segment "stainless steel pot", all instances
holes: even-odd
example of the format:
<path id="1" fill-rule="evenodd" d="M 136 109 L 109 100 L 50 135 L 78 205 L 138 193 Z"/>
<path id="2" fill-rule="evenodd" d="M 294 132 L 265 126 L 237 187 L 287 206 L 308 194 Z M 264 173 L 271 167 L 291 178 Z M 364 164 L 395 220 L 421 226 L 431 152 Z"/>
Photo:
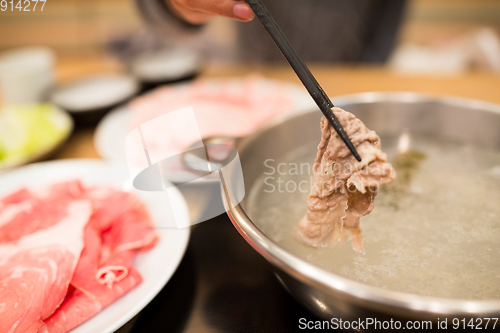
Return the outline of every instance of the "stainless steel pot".
<path id="1" fill-rule="evenodd" d="M 274 266 L 278 279 L 295 298 L 319 316 L 330 319 L 334 317 L 346 320 L 355 320 L 359 318 L 375 318 L 394 317 L 431 320 L 449 318 L 496 317 L 500 316 L 500 301 L 471 301 L 428 297 L 387 290 L 360 283 L 331 273 L 313 265 L 291 254 L 271 240 L 267 235 L 261 232 L 248 213 L 248 194 L 241 204 L 228 208 L 228 214 L 235 227 L 248 243 Z M 410 132 L 485 146 L 500 150 L 500 106 L 480 101 L 457 98 L 407 93 L 365 93 L 332 99 L 334 104 L 355 114 L 371 129 L 381 135 L 400 134 L 403 128 L 408 128 Z M 264 161 L 269 158 L 275 158 L 305 144 L 318 144 L 320 136 L 319 125 L 321 113 L 316 110 L 280 118 L 251 136 L 243 139 L 237 145 L 242 165 L 247 195 L 265 170 Z"/>

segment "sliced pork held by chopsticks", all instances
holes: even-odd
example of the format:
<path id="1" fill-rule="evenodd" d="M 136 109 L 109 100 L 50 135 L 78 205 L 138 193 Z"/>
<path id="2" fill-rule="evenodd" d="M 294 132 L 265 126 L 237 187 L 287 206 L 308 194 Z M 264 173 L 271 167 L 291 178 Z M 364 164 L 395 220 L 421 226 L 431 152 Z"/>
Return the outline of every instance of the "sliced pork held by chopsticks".
<path id="1" fill-rule="evenodd" d="M 318 146 L 313 169 L 313 185 L 307 200 L 307 215 L 298 223 L 298 234 L 300 239 L 308 245 L 317 246 L 327 245 L 331 241 L 344 242 L 348 237 L 346 230 L 351 231 L 353 248 L 357 251 L 363 251 L 363 243 L 359 221 L 361 217 L 371 212 L 374 206 L 373 202 L 380 184 L 391 183 L 395 178 L 395 172 L 391 165 L 387 163 L 387 157 L 381 150 L 380 139 L 376 133 L 370 130 L 357 118 L 353 114 L 336 107 L 331 109 L 337 117 L 362 159 L 359 163 L 354 157 L 324 116 L 321 120 L 321 140 Z"/>

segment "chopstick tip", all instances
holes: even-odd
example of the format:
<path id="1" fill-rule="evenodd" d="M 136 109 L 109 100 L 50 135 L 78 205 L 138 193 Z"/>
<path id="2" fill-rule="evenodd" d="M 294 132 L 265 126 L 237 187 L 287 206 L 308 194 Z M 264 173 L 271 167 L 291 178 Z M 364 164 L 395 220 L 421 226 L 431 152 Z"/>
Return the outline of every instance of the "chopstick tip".
<path id="1" fill-rule="evenodd" d="M 354 151 L 351 151 L 354 156 L 358 162 L 362 162 L 360 161 L 362 160 L 356 149 L 352 150 Z"/>

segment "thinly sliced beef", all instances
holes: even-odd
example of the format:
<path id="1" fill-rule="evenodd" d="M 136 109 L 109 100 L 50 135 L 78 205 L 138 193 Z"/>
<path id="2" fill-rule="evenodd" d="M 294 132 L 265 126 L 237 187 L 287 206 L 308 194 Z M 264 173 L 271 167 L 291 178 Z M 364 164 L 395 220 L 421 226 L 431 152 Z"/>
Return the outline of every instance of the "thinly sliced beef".
<path id="1" fill-rule="evenodd" d="M 119 208 L 114 206 L 118 203 L 114 194 L 108 193 L 107 199 L 92 199 L 96 206 L 101 208 L 95 212 L 85 232 L 85 247 L 71 283 L 78 290 L 97 299 L 106 298 L 113 284 L 123 279 L 128 273 L 137 250 L 146 250 L 152 247 L 158 240 L 158 235 L 144 206 L 135 196 L 128 194 L 119 201 L 122 212 L 118 213 Z M 103 216 L 114 217 L 109 222 Z"/>
<path id="2" fill-rule="evenodd" d="M 132 266 L 133 261 L 136 251 L 149 249 L 157 242 L 158 236 L 146 209 L 136 196 L 108 187 L 89 187 L 81 196 L 91 201 L 95 211 L 85 230 L 85 247 L 74 273 L 71 285 L 74 289 L 67 297 L 64 304 L 46 321 L 40 332 L 66 332 L 91 318 L 102 309 L 120 297 L 141 282 L 141 276 Z"/>
<path id="3" fill-rule="evenodd" d="M 0 211 L 0 244 L 19 240 L 24 235 L 48 228 L 60 221 L 66 214 L 67 202 L 61 202 L 57 200 L 33 198 L 9 205 Z"/>
<path id="4" fill-rule="evenodd" d="M 219 79 L 197 80 L 182 86 L 165 86 L 133 100 L 129 105 L 131 111 L 130 126 L 135 128 L 161 115 L 190 106 L 193 107 L 200 133 L 203 138 L 217 136 L 240 137 L 248 135 L 255 131 L 271 119 L 296 107 L 297 99 L 290 95 L 290 89 L 287 85 L 263 79 L 257 76 L 249 76 L 241 79 Z M 153 133 L 149 133 L 148 150 L 152 156 L 157 153 L 166 156 L 172 156 L 179 154 L 197 140 L 196 131 L 186 131 L 185 116 L 179 116 L 175 121 L 171 121 L 169 126 Z M 164 134 L 168 132 L 168 139 Z"/>
<path id="5" fill-rule="evenodd" d="M 84 191 L 83 187 L 79 181 L 70 181 L 57 184 L 44 188 L 37 189 L 33 191 L 24 188 L 7 196 L 0 200 L 0 244 L 10 242 L 16 241 L 23 236 L 32 233 L 48 228 L 55 224 L 65 216 L 68 204 L 73 201 L 79 199 L 85 199 L 83 195 Z"/>
<path id="6" fill-rule="evenodd" d="M 387 157 L 381 150 L 380 139 L 374 131 L 370 131 L 360 120 L 350 113 L 338 108 L 331 109 L 339 120 L 363 160 L 358 163 L 324 116 L 321 121 L 321 140 L 318 147 L 313 169 L 313 185 L 307 201 L 307 214 L 298 224 L 299 237 L 306 243 L 313 246 L 324 246 L 332 240 L 343 242 L 348 238 L 346 230 L 351 231 L 353 247 L 356 251 L 363 251 L 363 245 L 359 219 L 373 210 L 373 202 L 380 184 L 387 183 L 391 184 L 395 177 L 395 172 L 391 165 L 387 163 Z"/>
<path id="7" fill-rule="evenodd" d="M 100 233 L 90 222 L 85 229 L 85 246 L 81 254 L 81 256 L 70 284 L 75 288 L 86 294 L 91 295 L 96 298 L 106 298 L 108 294 L 108 289 L 103 287 L 94 277 L 99 267 L 99 260 L 101 245 L 102 243 Z"/>
<path id="8" fill-rule="evenodd" d="M 6 206 L 6 205 L 18 203 L 30 198 L 31 198 L 31 193 L 26 188 L 22 188 L 17 191 L 7 196 L 0 199 L 0 209 Z"/>
<path id="9" fill-rule="evenodd" d="M 46 320 L 40 329 L 38 333 L 64 333 L 76 327 L 88 319 L 94 316 L 104 308 L 125 294 L 136 286 L 141 283 L 142 279 L 140 274 L 134 268 L 130 268 L 126 277 L 120 281 L 114 284 L 106 298 L 100 299 L 96 299 L 76 289 L 71 292 L 66 298 L 64 302 L 52 316 Z"/>
<path id="10" fill-rule="evenodd" d="M 90 202 L 85 200 L 77 200 L 69 203 L 63 213 L 58 211 L 51 216 L 39 216 L 43 220 L 55 219 L 50 227 L 16 237 L 16 242 L 4 243 L 0 245 L 0 332 L 37 332 L 43 320 L 52 314 L 62 302 L 65 296 L 84 245 L 83 238 L 83 233 L 92 213 L 92 207 Z M 53 211 L 41 209 L 40 211 L 50 215 Z M 17 221 L 24 226 L 23 221 L 13 217 Z M 25 217 L 24 212 L 20 212 L 21 216 Z"/>
<path id="11" fill-rule="evenodd" d="M 157 241 L 158 237 L 146 209 L 136 196 L 107 186 L 85 187 L 78 179 L 34 190 L 23 189 L 0 199 L 0 332 L 66 332 L 86 321 L 141 282 L 141 276 L 132 266 L 136 251 L 150 249 Z"/>

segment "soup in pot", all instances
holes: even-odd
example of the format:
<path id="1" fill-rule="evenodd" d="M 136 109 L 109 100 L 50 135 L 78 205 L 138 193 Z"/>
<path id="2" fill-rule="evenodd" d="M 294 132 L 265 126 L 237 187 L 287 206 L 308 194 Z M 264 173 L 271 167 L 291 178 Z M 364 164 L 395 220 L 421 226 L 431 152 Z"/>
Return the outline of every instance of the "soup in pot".
<path id="1" fill-rule="evenodd" d="M 250 191 L 248 200 L 249 214 L 256 225 L 269 237 L 288 251 L 309 262 L 333 273 L 364 283 L 386 289 L 422 295 L 475 300 L 500 300 L 500 152 L 471 145 L 437 140 L 426 137 L 404 135 L 400 137 L 381 137 L 382 147 L 396 171 L 398 176 L 391 186 L 382 185 L 378 190 L 373 211 L 368 215 L 361 218 L 364 242 L 364 252 L 354 252 L 349 242 L 317 247 L 306 246 L 296 238 L 296 223 L 307 213 L 306 200 L 312 185 L 312 166 L 316 152 L 315 145 L 301 147 L 281 158 L 265 160 L 266 171 Z"/>

